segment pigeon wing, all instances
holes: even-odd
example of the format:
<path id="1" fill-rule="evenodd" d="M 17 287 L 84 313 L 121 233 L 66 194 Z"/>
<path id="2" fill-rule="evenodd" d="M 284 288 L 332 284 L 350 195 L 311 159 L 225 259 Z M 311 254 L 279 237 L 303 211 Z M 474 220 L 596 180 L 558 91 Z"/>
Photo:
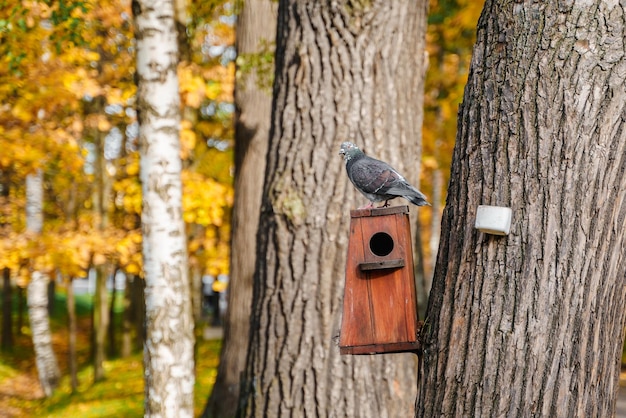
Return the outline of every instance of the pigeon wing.
<path id="1" fill-rule="evenodd" d="M 350 178 L 357 187 L 365 193 L 377 195 L 387 195 L 390 189 L 394 189 L 400 184 L 405 182 L 404 178 L 389 165 L 386 163 L 372 158 L 366 157 L 358 160 L 350 167 L 349 174 Z"/>

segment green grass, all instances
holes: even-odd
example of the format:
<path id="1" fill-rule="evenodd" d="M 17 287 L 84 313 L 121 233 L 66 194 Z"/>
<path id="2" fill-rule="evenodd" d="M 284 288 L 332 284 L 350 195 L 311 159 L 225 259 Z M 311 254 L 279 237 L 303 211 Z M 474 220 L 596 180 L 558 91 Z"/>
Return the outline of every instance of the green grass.
<path id="1" fill-rule="evenodd" d="M 0 353 L 0 416 L 29 417 L 87 418 L 96 417 L 143 417 L 144 390 L 142 353 L 138 352 L 125 359 L 117 358 L 105 362 L 105 380 L 93 384 L 93 369 L 89 360 L 89 339 L 85 328 L 89 323 L 91 312 L 91 297 L 81 295 L 76 298 L 78 316 L 83 325 L 82 331 L 79 335 L 78 348 L 79 369 L 78 376 L 79 385 L 77 391 L 72 394 L 67 362 L 63 353 L 67 353 L 67 340 L 65 295 L 57 291 L 56 305 L 51 320 L 53 343 L 63 374 L 60 384 L 51 397 L 44 399 L 37 399 L 34 395 L 39 391 L 34 362 L 34 352 L 28 331 L 23 335 L 16 336 L 15 346 L 12 350 Z M 200 415 L 215 381 L 221 346 L 221 340 L 204 341 L 199 332 L 196 338 L 196 380 L 194 401 L 195 415 Z M 25 328 L 28 328 L 28 319 L 25 315 Z"/>
<path id="2" fill-rule="evenodd" d="M 79 387 L 77 393 L 71 393 L 70 381 L 68 376 L 63 378 L 59 387 L 51 398 L 30 402 L 24 404 L 27 416 L 69 418 L 124 417 L 143 417 L 144 388 L 142 360 L 141 354 L 136 354 L 127 359 L 119 359 L 106 362 L 105 369 L 107 378 L 103 381 L 93 384 L 93 370 L 90 366 L 82 369 L 79 374 Z M 220 341 L 206 341 L 198 340 L 198 351 L 197 376 L 195 388 L 195 415 L 200 416 L 208 395 L 214 383 L 219 359 Z"/>

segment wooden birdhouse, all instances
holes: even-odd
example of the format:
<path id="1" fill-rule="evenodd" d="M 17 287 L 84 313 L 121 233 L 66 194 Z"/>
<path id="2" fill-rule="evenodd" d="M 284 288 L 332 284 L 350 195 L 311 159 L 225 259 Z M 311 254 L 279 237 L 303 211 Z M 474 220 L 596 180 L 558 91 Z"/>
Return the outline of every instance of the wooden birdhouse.
<path id="1" fill-rule="evenodd" d="M 367 354 L 401 352 L 417 352 L 420 348 L 418 337 L 420 326 L 418 321 L 411 238 L 408 206 L 351 210 L 351 219 L 343 307 L 343 313 L 339 346 L 341 354 Z"/>

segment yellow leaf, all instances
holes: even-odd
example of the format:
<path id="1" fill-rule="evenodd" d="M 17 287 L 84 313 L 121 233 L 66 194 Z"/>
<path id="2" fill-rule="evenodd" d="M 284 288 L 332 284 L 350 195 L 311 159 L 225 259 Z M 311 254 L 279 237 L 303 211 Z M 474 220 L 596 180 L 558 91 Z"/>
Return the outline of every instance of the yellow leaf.
<path id="1" fill-rule="evenodd" d="M 104 254 L 96 253 L 93 257 L 93 261 L 94 265 L 101 265 L 105 263 L 106 261 L 106 257 Z"/>
<path id="2" fill-rule="evenodd" d="M 181 158 L 186 159 L 195 147 L 196 143 L 196 134 L 192 130 L 188 129 L 181 129 L 180 135 L 181 153 Z"/>
<path id="3" fill-rule="evenodd" d="M 111 124 L 105 116 L 101 116 L 98 120 L 98 129 L 102 132 L 108 132 L 111 128 Z"/>
<path id="4" fill-rule="evenodd" d="M 11 110 L 12 115 L 17 118 L 27 123 L 32 121 L 33 117 L 31 110 L 24 107 L 22 103 L 16 103 Z"/>
<path id="5" fill-rule="evenodd" d="M 140 268 L 137 264 L 133 263 L 129 263 L 125 268 L 125 271 L 130 274 L 137 274 L 140 272 Z"/>
<path id="6" fill-rule="evenodd" d="M 131 162 L 126 166 L 126 171 L 127 175 L 132 176 L 134 176 L 138 174 L 140 169 L 139 162 L 138 160 L 135 160 Z"/>
<path id="7" fill-rule="evenodd" d="M 90 61 L 97 61 L 100 59 L 100 55 L 98 52 L 94 51 L 87 51 L 85 55 L 85 58 Z M 76 10 L 80 8 L 78 8 L 73 9 Z"/>
<path id="8" fill-rule="evenodd" d="M 227 288 L 228 287 L 226 282 L 215 280 L 212 285 L 212 291 L 220 293 L 226 290 Z"/>

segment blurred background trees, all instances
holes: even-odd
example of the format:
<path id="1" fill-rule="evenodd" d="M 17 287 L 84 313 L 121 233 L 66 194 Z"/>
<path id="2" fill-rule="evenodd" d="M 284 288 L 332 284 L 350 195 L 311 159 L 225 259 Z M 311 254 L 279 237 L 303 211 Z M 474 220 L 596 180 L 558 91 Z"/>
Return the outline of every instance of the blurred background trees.
<path id="1" fill-rule="evenodd" d="M 5 312 L 11 312 L 12 299 L 11 287 L 25 288 L 36 270 L 62 285 L 61 293 L 77 278 L 95 276 L 95 294 L 92 323 L 94 380 L 105 378 L 103 363 L 107 356 L 121 354 L 115 335 L 122 332 L 122 353 L 128 355 L 134 340 L 143 345 L 142 325 L 132 326 L 131 322 L 142 323 L 143 290 L 140 220 L 142 195 L 139 178 L 134 43 L 130 1 L 79 2 L 3 2 L 0 23 L 2 65 L 0 71 L 0 170 L 2 174 L 0 266 L 9 280 L 4 280 Z M 232 184 L 232 135 L 234 67 L 234 17 L 232 4 L 215 1 L 196 5 L 190 4 L 184 32 L 187 46 L 178 67 L 183 118 L 180 124 L 184 197 L 183 204 L 192 269 L 216 277 L 228 273 L 230 214 L 233 199 Z M 40 234 L 35 240 L 26 227 L 26 196 L 25 179 L 38 172 L 42 175 L 43 220 Z M 124 288 L 127 314 L 121 331 L 119 322 L 110 318 L 117 288 Z M 9 349 L 15 329 L 11 314 L 3 317 L 3 347 Z M 201 283 L 199 278 L 194 285 L 199 295 Z"/>

